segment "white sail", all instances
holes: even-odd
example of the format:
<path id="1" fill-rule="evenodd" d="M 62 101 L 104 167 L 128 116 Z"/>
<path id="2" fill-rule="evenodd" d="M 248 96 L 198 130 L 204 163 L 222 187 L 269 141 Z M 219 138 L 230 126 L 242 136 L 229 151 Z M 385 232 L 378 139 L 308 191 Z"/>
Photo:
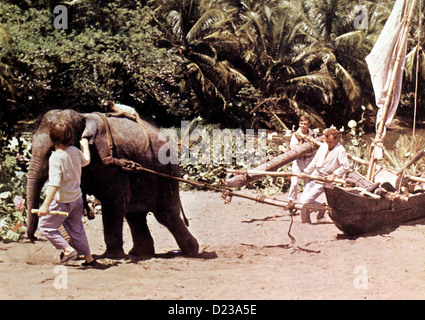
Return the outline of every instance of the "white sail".
<path id="1" fill-rule="evenodd" d="M 385 135 L 386 128 L 392 121 L 396 112 L 399 103 L 400 97 L 405 59 L 407 48 L 407 41 L 403 41 L 403 32 L 406 25 L 404 20 L 406 16 L 406 0 L 397 0 L 391 14 L 384 27 L 382 32 L 370 54 L 365 58 L 370 72 L 378 110 L 376 124 L 377 132 L 380 136 L 376 137 L 377 142 L 382 141 Z M 381 133 L 378 129 L 383 120 L 385 124 Z M 387 102 L 388 106 L 386 111 L 384 107 Z M 391 100 L 387 101 L 389 94 Z M 396 63 L 398 58 L 400 63 Z M 392 89 L 392 93 L 388 91 Z M 392 81 L 395 81 L 392 86 Z"/>

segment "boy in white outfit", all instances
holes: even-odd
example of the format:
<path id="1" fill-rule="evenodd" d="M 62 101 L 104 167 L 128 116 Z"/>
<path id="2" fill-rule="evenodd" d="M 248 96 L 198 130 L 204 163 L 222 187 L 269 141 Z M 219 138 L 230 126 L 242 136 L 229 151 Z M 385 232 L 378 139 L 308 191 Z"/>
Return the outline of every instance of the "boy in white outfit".
<path id="1" fill-rule="evenodd" d="M 314 132 L 310 128 L 310 120 L 305 116 L 301 116 L 299 120 L 299 127 L 297 131 L 292 135 L 290 143 L 290 149 L 293 149 L 300 145 L 304 143 L 304 140 L 297 134 L 300 133 L 315 138 Z M 303 172 L 311 162 L 313 158 L 313 154 L 307 154 L 302 157 L 297 159 L 293 161 L 292 168 L 292 172 L 296 174 Z M 289 200 L 293 201 L 297 200 L 298 191 L 298 187 L 300 178 L 294 175 L 291 179 L 291 183 L 289 191 Z M 305 187 L 309 181 L 308 179 L 303 179 L 304 183 Z"/>
<path id="2" fill-rule="evenodd" d="M 59 121 L 54 124 L 50 130 L 49 135 L 55 149 L 49 159 L 49 185 L 45 199 L 39 211 L 40 220 L 39 223 L 40 230 L 55 247 L 56 249 L 61 250 L 60 261 L 63 263 L 77 258 L 79 253 L 85 256 L 85 261 L 82 266 L 95 266 L 96 262 L 91 255 L 89 245 L 81 218 L 83 210 L 83 206 L 82 193 L 80 188 L 81 178 L 81 168 L 90 163 L 90 153 L 87 138 L 80 141 L 82 151 L 71 145 L 73 138 L 73 128 L 67 121 Z M 69 235 L 71 239 L 73 247 L 65 240 L 58 229 L 62 224 Z M 68 217 L 47 214 L 52 210 L 64 211 L 68 212 Z"/>

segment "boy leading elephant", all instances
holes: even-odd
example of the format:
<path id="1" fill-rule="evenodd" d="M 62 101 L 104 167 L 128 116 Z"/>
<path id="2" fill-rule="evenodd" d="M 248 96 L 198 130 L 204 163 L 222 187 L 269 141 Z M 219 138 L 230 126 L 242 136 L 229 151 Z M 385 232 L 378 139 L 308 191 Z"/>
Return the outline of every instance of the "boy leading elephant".
<path id="1" fill-rule="evenodd" d="M 50 130 L 49 135 L 55 149 L 49 159 L 49 185 L 45 199 L 39 211 L 39 215 L 40 219 L 39 224 L 40 230 L 55 247 L 57 249 L 62 251 L 60 255 L 60 262 L 63 263 L 77 258 L 79 253 L 85 256 L 85 261 L 82 266 L 96 266 L 97 262 L 91 255 L 87 238 L 81 218 L 83 210 L 83 206 L 82 193 L 80 188 L 81 178 L 81 168 L 90 164 L 90 153 L 87 139 L 80 140 L 81 150 L 71 145 L 74 133 L 72 127 L 68 122 L 60 120 L 53 125 Z M 74 248 L 65 240 L 58 229 L 62 224 L 70 237 Z M 68 217 L 47 214 L 52 210 L 68 211 Z"/>

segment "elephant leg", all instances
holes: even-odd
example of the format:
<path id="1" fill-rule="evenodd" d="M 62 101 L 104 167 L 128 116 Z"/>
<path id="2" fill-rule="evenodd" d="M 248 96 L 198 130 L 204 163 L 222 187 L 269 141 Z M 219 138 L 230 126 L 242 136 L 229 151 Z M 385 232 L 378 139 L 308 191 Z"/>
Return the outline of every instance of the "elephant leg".
<path id="1" fill-rule="evenodd" d="M 167 227 L 168 229 L 173 235 L 179 247 L 184 255 L 193 256 L 197 255 L 199 249 L 199 245 L 196 239 L 189 231 L 179 214 L 179 209 L 173 207 L 173 209 L 160 213 L 154 213 L 157 221 Z"/>
<path id="2" fill-rule="evenodd" d="M 123 233 L 124 209 L 122 205 L 116 205 L 117 201 L 103 201 L 102 204 L 102 218 L 104 230 L 104 238 L 106 246 L 106 250 L 103 256 L 110 258 L 121 258 L 124 256 L 123 245 Z"/>
<path id="3" fill-rule="evenodd" d="M 129 225 L 131 231 L 133 242 L 133 247 L 128 254 L 142 257 L 152 257 L 155 253 L 154 246 L 154 242 L 149 229 L 147 225 L 147 221 L 146 217 L 148 212 L 131 212 L 126 214 L 126 219 Z"/>

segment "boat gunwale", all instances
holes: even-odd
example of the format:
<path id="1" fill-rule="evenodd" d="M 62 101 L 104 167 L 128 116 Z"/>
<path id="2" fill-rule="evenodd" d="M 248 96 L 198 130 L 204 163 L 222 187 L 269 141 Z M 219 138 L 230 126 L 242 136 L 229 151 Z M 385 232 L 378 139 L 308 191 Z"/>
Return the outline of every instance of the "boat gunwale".
<path id="1" fill-rule="evenodd" d="M 385 229 L 387 227 L 397 227 L 408 222 L 425 218 L 425 210 L 421 213 L 417 208 L 420 200 L 425 204 L 425 191 L 420 193 L 410 195 L 407 200 L 395 199 L 376 199 L 360 194 L 358 190 L 333 186 L 333 188 L 325 188 L 326 197 L 328 201 L 328 206 L 331 208 L 330 217 L 336 226 L 347 235 L 358 235 Z M 337 197 L 340 203 L 346 199 L 346 197 L 350 197 L 354 203 L 363 204 L 360 206 L 354 206 L 348 207 L 361 209 L 362 211 L 354 210 L 349 214 L 347 208 L 348 204 L 344 207 L 335 203 Z M 387 217 L 391 218 L 387 221 L 381 221 Z M 364 208 L 371 207 L 370 211 Z"/>

